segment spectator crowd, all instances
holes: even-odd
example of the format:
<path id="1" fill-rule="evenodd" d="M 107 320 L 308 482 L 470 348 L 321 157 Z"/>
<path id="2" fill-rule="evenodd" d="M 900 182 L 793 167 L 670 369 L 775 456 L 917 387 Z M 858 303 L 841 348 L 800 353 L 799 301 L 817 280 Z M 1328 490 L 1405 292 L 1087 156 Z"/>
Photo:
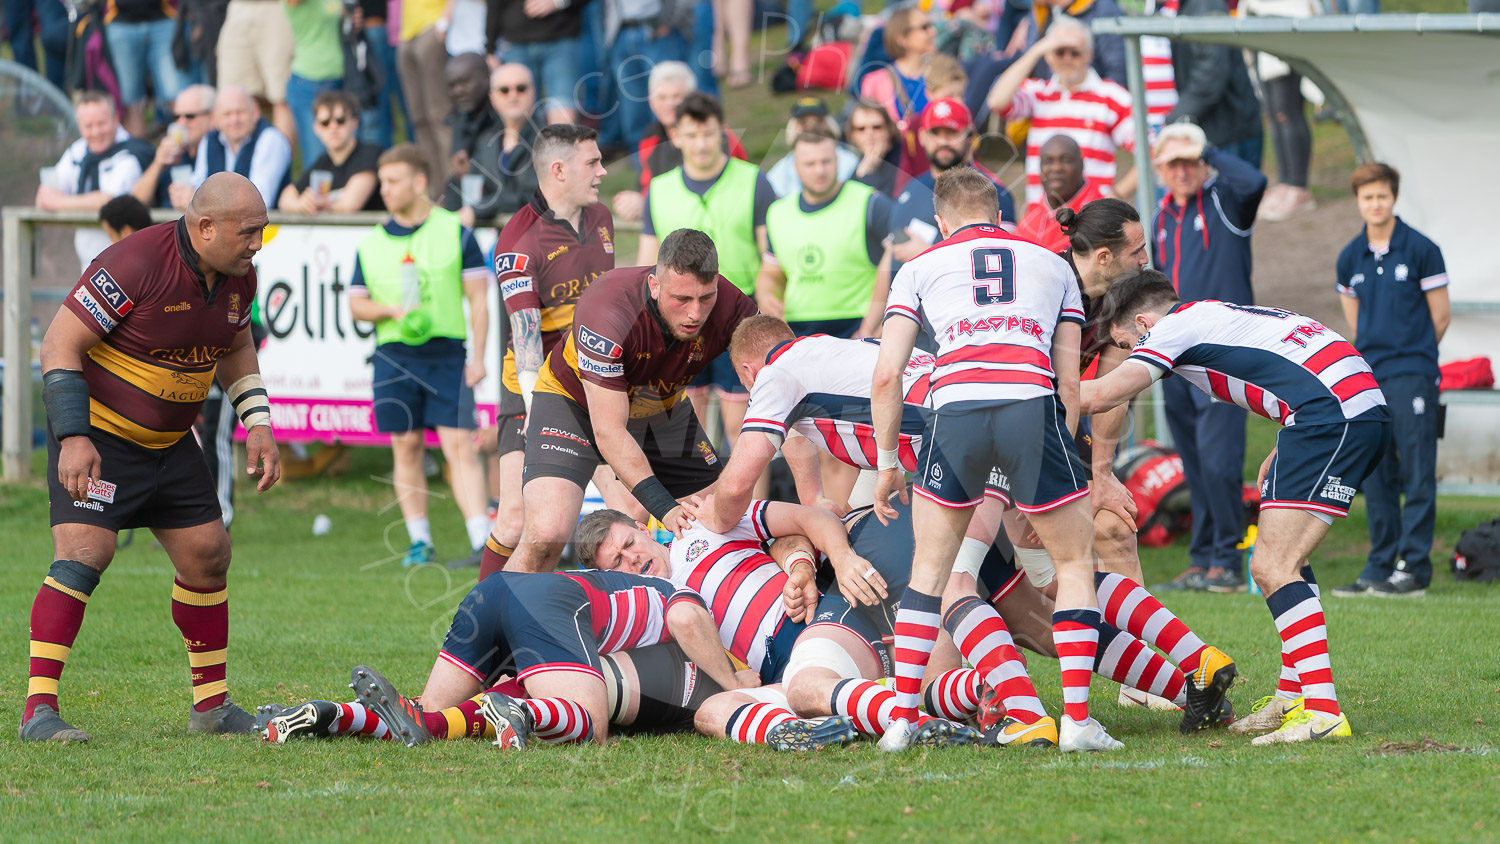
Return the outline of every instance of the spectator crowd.
<path id="1" fill-rule="evenodd" d="M 1159 199 L 1141 222 L 1157 266 L 1172 277 L 1184 301 L 1202 298 L 1254 305 L 1249 239 L 1255 221 L 1307 214 L 1316 205 L 1308 188 L 1311 135 L 1305 97 L 1318 95 L 1294 70 L 1272 57 L 1188 42 L 1142 39 L 1152 150 L 1136 155 L 1124 46 L 1120 36 L 1095 35 L 1090 21 L 1124 14 L 1114 0 L 939 0 L 895 5 L 862 17 L 847 3 L 815 18 L 808 0 L 789 0 L 783 14 L 746 0 L 107 0 L 81 4 L 102 48 L 76 74 L 63 75 L 66 14 L 60 0 L 6 0 L 5 27 L 16 60 L 36 66 L 39 42 L 48 79 L 73 88 L 80 138 L 44 173 L 35 204 L 43 209 L 96 210 L 129 193 L 148 207 L 182 209 L 209 175 L 229 170 L 248 177 L 269 207 L 292 215 L 384 210 L 381 155 L 402 139 L 428 199 L 468 228 L 526 208 L 538 194 L 532 153 L 546 124 L 581 123 L 597 131 L 606 162 L 628 157 L 639 179 L 608 201 L 616 221 L 640 221 L 643 233 L 637 263 L 653 263 L 659 238 L 682 226 L 708 231 L 718 247 L 723 275 L 799 333 L 877 336 L 891 277 L 940 237 L 932 222 L 934 181 L 945 170 L 972 164 L 1000 188 L 1001 225 L 1056 251 L 1069 250 L 1059 216 L 1070 219 L 1091 201 L 1131 198 L 1145 179 Z M 1246 411 L 1166 382 L 1167 418 L 1192 491 L 1191 567 L 1172 586 L 1230 592 L 1243 587 L 1241 495 Z M 1369 323 L 1394 309 L 1432 306 L 1434 327 L 1411 342 L 1434 350 L 1446 324 L 1445 278 L 1436 247 L 1389 215 L 1399 175 L 1362 171 L 1354 186 L 1369 229 L 1339 260 L 1339 291 L 1361 347 L 1382 342 Z M 787 24 L 789 46 L 799 58 L 846 38 L 842 109 L 808 90 L 793 98 L 784 127 L 751 127 L 778 134 L 786 157 L 757 166 L 724 116 L 723 99 L 751 82 L 749 39 L 754 17 Z M 1408 501 L 1371 501 L 1371 568 L 1345 592 L 1375 591 L 1390 577 L 1409 585 L 1431 579 L 1431 435 L 1429 417 L 1403 422 L 1401 449 L 1421 477 L 1387 466 L 1390 489 L 1403 489 Z M 1154 0 L 1145 11 L 1156 16 L 1312 16 L 1317 0 Z M 1023 157 L 1024 184 L 1013 190 L 976 160 L 981 127 L 1001 123 Z M 1383 385 L 1382 364 L 1404 402 L 1429 403 L 1435 354 L 1382 363 L 1371 357 Z M 697 385 L 700 398 L 716 390 L 732 442 L 747 397 L 731 367 L 711 367 Z M 1388 255 L 1402 255 L 1421 288 L 1396 298 L 1380 290 Z M 85 265 L 109 243 L 103 231 L 79 231 L 77 255 Z M 1261 173 L 1266 126 L 1275 152 L 1276 184 Z M 1141 164 L 1117 166 L 1121 150 Z"/>

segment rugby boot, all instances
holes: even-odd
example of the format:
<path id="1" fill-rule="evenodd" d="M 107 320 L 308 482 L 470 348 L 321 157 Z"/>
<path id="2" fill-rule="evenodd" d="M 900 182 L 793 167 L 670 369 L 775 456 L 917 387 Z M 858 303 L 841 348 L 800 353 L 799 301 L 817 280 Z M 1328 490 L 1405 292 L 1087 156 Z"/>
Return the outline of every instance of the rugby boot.
<path id="1" fill-rule="evenodd" d="M 336 723 L 340 713 L 339 705 L 328 701 L 316 700 L 282 711 L 270 719 L 262 733 L 268 742 L 284 743 L 293 736 L 303 736 L 311 738 L 328 737 L 330 728 Z"/>
<path id="2" fill-rule="evenodd" d="M 91 738 L 89 734 L 67 724 L 53 708 L 44 704 L 40 704 L 35 707 L 32 717 L 19 727 L 19 738 L 24 741 L 88 742 Z"/>
<path id="3" fill-rule="evenodd" d="M 202 712 L 190 708 L 190 716 L 187 731 L 193 733 L 228 734 L 260 732 L 256 718 L 226 699 L 224 703 Z"/>
<path id="4" fill-rule="evenodd" d="M 1000 692 L 986 684 L 982 688 L 982 693 L 978 711 L 975 718 L 976 725 L 981 733 L 987 734 L 1007 718 L 1007 711 Z"/>
<path id="5" fill-rule="evenodd" d="M 1058 732 L 1056 722 L 1050 717 L 1044 717 L 1032 724 L 1028 724 L 1007 715 L 998 723 L 983 733 L 980 743 L 987 746 L 1021 746 L 1046 748 L 1058 746 Z"/>
<path id="6" fill-rule="evenodd" d="M 1287 700 L 1271 696 L 1265 696 L 1252 705 L 1250 714 L 1230 724 L 1229 731 L 1235 733 L 1265 732 L 1278 729 L 1288 721 L 1303 711 L 1303 698 Z"/>
<path id="7" fill-rule="evenodd" d="M 534 733 L 534 721 L 529 708 L 521 702 L 501 692 L 493 691 L 480 696 L 480 712 L 495 731 L 494 746 L 518 751 L 524 749 Z"/>
<path id="8" fill-rule="evenodd" d="M 1220 706 L 1232 685 L 1237 672 L 1235 665 L 1228 656 L 1216 648 L 1209 646 L 1201 653 L 1199 667 L 1187 676 L 1184 691 L 1186 700 L 1179 732 L 1187 734 L 1212 726 L 1218 715 Z"/>
<path id="9" fill-rule="evenodd" d="M 373 668 L 361 665 L 353 669 L 350 688 L 354 690 L 357 700 L 378 715 L 397 739 L 412 748 L 433 738 L 424 725 L 421 708 L 417 703 L 402 697 L 391 682 Z"/>
<path id="10" fill-rule="evenodd" d="M 1265 746 L 1280 743 L 1296 743 L 1322 740 L 1327 738 L 1348 737 L 1353 734 L 1346 715 L 1331 716 L 1310 711 L 1304 709 L 1276 730 L 1253 739 L 1251 744 L 1255 746 Z"/>
<path id="11" fill-rule="evenodd" d="M 1109 751 L 1121 749 L 1125 746 L 1110 736 L 1098 721 L 1092 717 L 1083 722 L 1077 722 L 1065 715 L 1061 721 L 1059 731 L 1060 736 L 1059 747 L 1063 753 Z"/>
<path id="12" fill-rule="evenodd" d="M 1121 685 L 1117 703 L 1121 708 L 1134 708 L 1143 707 L 1155 711 L 1180 711 L 1181 707 L 1170 700 L 1145 691 Z"/>
<path id="13" fill-rule="evenodd" d="M 776 750 L 803 752 L 817 750 L 825 747 L 846 745 L 856 740 L 859 734 L 848 716 L 833 716 L 824 718 L 796 719 L 783 722 L 771 728 L 766 734 L 765 743 Z"/>

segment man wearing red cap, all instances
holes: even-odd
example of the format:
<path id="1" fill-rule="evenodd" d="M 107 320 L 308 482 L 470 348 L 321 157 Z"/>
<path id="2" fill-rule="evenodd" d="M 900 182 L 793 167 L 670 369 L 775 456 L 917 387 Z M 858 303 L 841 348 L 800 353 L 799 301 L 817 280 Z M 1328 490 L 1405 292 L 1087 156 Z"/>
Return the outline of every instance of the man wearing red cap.
<path id="1" fill-rule="evenodd" d="M 996 185 L 999 198 L 1000 227 L 1014 232 L 1016 223 L 1015 206 L 1008 189 L 1000 179 L 972 159 L 977 144 L 971 114 L 961 100 L 943 97 L 930 103 L 922 113 L 919 140 L 929 160 L 929 172 L 912 178 L 899 193 L 892 213 L 890 229 L 894 241 L 887 250 L 889 273 L 881 275 L 887 285 L 902 265 L 940 239 L 935 223 L 933 187 L 939 174 L 960 166 L 970 165 L 990 178 Z"/>

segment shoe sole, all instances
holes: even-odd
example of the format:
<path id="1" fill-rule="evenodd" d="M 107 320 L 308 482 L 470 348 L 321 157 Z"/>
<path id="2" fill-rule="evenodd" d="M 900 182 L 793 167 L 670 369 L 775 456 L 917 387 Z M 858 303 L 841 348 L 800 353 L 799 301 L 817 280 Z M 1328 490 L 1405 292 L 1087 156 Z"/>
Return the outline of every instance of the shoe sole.
<path id="1" fill-rule="evenodd" d="M 1332 596 L 1345 598 L 1352 597 L 1368 597 L 1372 595 L 1373 590 L 1368 589 L 1355 591 L 1354 590 L 1333 589 Z"/>
<path id="2" fill-rule="evenodd" d="M 267 741 L 280 744 L 297 735 L 315 730 L 318 726 L 319 713 L 315 705 L 310 702 L 286 711 L 270 719 L 263 733 Z"/>
<path id="3" fill-rule="evenodd" d="M 509 706 L 496 701 L 495 693 L 484 695 L 480 701 L 480 713 L 495 731 L 494 746 L 510 750 L 525 750 L 527 739 L 524 733 L 524 723 L 519 725 L 514 722 L 516 715 Z"/>
<path id="4" fill-rule="evenodd" d="M 916 748 L 928 748 L 973 745 L 978 743 L 981 736 L 970 728 L 950 722 L 930 722 L 917 727 L 912 735 L 909 747 Z"/>
<path id="5" fill-rule="evenodd" d="M 430 740 L 431 736 L 420 720 L 401 705 L 402 697 L 390 682 L 374 669 L 367 666 L 357 666 L 352 673 L 350 688 L 354 690 L 358 701 L 377 714 L 396 738 L 411 748 Z"/>
<path id="6" fill-rule="evenodd" d="M 1411 598 L 1425 596 L 1426 588 L 1404 592 L 1387 592 L 1371 589 L 1368 596 L 1372 597 L 1385 599 L 1390 598 Z"/>
<path id="7" fill-rule="evenodd" d="M 1057 743 L 1047 737 L 1040 737 L 1024 741 L 1014 740 L 1008 742 L 1002 741 L 999 735 L 991 737 L 986 734 L 979 743 L 985 746 L 1002 747 L 1056 748 Z"/>
<path id="8" fill-rule="evenodd" d="M 1242 593 L 1247 591 L 1248 587 L 1242 584 L 1233 587 L 1217 586 L 1207 586 L 1204 591 L 1219 594 L 1229 594 Z"/>
<path id="9" fill-rule="evenodd" d="M 1207 689 L 1203 690 L 1206 696 L 1202 713 L 1195 716 L 1184 708 L 1184 717 L 1180 727 L 1180 733 L 1187 735 L 1214 726 L 1224 699 L 1237 674 L 1237 667 L 1231 662 L 1216 671 Z"/>
<path id="10" fill-rule="evenodd" d="M 777 732 L 777 738 L 773 741 L 768 738 L 768 745 L 780 751 L 802 752 L 815 751 L 825 747 L 846 745 L 856 740 L 859 735 L 848 716 L 834 716 L 818 722 L 803 720 L 787 722 Z"/>

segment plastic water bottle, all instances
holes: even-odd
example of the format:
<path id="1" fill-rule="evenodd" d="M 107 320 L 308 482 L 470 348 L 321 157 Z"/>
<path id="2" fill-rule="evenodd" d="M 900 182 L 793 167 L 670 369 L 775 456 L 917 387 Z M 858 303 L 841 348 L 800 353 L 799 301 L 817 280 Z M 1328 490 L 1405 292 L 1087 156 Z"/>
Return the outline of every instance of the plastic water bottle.
<path id="1" fill-rule="evenodd" d="M 400 270 L 400 276 L 402 292 L 402 306 L 408 311 L 413 311 L 421 305 L 420 276 L 414 259 L 408 252 L 402 260 Z"/>

